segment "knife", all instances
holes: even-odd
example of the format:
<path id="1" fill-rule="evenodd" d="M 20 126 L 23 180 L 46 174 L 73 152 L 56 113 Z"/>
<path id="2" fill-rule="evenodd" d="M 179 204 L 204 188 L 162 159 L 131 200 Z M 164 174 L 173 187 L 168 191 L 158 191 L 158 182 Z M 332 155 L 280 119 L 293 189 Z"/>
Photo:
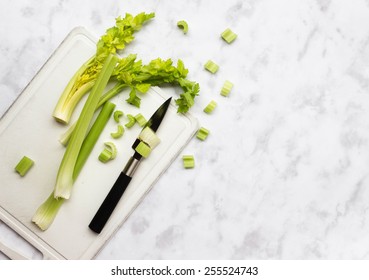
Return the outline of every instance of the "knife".
<path id="1" fill-rule="evenodd" d="M 111 215 L 130 182 L 134 173 L 141 162 L 142 156 L 135 151 L 134 155 L 129 159 L 123 170 L 120 174 L 115 183 L 102 203 L 89 225 L 89 228 L 96 233 L 100 233 Z M 169 98 L 158 108 L 148 121 L 143 128 L 150 127 L 155 133 L 160 125 L 166 113 L 172 98 Z M 138 137 L 132 145 L 134 151 L 140 141 Z"/>

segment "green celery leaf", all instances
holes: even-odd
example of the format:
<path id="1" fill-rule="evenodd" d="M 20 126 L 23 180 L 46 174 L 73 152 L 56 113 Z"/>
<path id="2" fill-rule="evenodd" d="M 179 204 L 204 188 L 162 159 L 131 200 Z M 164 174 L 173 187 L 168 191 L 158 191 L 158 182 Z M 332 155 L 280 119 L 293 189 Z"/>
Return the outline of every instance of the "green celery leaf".
<path id="1" fill-rule="evenodd" d="M 136 87 L 137 90 L 142 93 L 145 93 L 150 89 L 151 85 L 147 83 L 143 83 L 141 84 L 137 84 Z"/>
<path id="2" fill-rule="evenodd" d="M 139 108 L 140 106 L 141 99 L 138 97 L 136 93 L 136 89 L 134 88 L 132 88 L 129 95 L 129 98 L 125 100 L 130 104 L 133 105 Z"/>

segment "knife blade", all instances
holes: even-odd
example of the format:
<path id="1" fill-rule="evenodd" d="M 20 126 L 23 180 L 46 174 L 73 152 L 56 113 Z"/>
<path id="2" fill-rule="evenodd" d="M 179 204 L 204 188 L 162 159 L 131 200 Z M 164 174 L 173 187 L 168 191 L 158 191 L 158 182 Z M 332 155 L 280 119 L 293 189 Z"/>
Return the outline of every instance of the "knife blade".
<path id="1" fill-rule="evenodd" d="M 132 157 L 128 161 L 113 186 L 97 211 L 90 223 L 89 228 L 96 233 L 100 233 L 104 227 L 111 215 L 130 182 L 134 173 L 139 165 L 142 159 L 141 155 L 135 151 Z M 169 98 L 158 108 L 148 121 L 143 128 L 149 127 L 155 132 L 156 132 L 166 114 L 168 108 L 172 98 Z M 140 141 L 137 137 L 132 146 L 134 151 Z"/>

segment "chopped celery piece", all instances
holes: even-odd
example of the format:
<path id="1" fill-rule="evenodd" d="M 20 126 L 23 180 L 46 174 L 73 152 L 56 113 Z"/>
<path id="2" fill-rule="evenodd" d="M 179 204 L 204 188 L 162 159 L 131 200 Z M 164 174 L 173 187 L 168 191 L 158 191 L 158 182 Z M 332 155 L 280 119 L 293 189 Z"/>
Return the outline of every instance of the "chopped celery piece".
<path id="1" fill-rule="evenodd" d="M 203 111 L 208 114 L 212 113 L 215 108 L 216 108 L 217 104 L 213 99 L 204 109 Z"/>
<path id="2" fill-rule="evenodd" d="M 135 149 L 135 151 L 145 158 L 146 158 L 150 155 L 152 148 L 151 148 L 144 142 L 142 141 L 141 140 Z"/>
<path id="3" fill-rule="evenodd" d="M 114 117 L 115 122 L 119 123 L 120 121 L 120 117 L 124 115 L 124 113 L 122 111 L 118 110 L 114 112 L 113 119 Z"/>
<path id="4" fill-rule="evenodd" d="M 58 199 L 54 198 L 54 193 L 52 193 L 43 204 L 42 203 L 36 211 L 32 219 L 32 223 L 33 221 L 40 229 L 44 231 L 49 228 L 56 216 L 60 208 L 64 201 L 63 197 Z"/>
<path id="5" fill-rule="evenodd" d="M 98 158 L 101 162 L 105 163 L 116 158 L 117 153 L 117 149 L 114 143 L 110 142 L 106 142 L 104 143 L 105 147 L 101 153 L 100 154 Z"/>
<path id="6" fill-rule="evenodd" d="M 104 105 L 95 121 L 87 135 L 83 143 L 76 162 L 74 169 L 73 176 L 74 181 L 78 176 L 89 156 L 98 139 L 106 125 L 112 114 L 115 108 L 115 104 L 108 101 Z"/>
<path id="7" fill-rule="evenodd" d="M 136 122 L 136 120 L 134 116 L 130 114 L 127 114 L 128 121 L 129 122 L 124 125 L 128 128 L 131 128 Z"/>
<path id="8" fill-rule="evenodd" d="M 105 163 L 113 159 L 112 154 L 113 153 L 109 150 L 105 148 L 100 154 L 98 158 L 101 162 Z"/>
<path id="9" fill-rule="evenodd" d="M 143 127 L 147 122 L 147 121 L 144 116 L 140 113 L 139 113 L 134 117 L 136 121 L 139 125 L 141 127 Z"/>
<path id="10" fill-rule="evenodd" d="M 116 132 L 112 132 L 111 135 L 114 139 L 117 139 L 123 136 L 124 132 L 124 128 L 123 126 L 119 124 L 117 127 L 117 131 Z"/>
<path id="11" fill-rule="evenodd" d="M 233 87 L 233 83 L 229 82 L 231 81 L 226 80 L 223 85 L 222 90 L 221 88 L 221 93 L 219 93 L 223 96 L 227 97 L 232 89 Z"/>
<path id="12" fill-rule="evenodd" d="M 115 159 L 117 154 L 117 149 L 115 144 L 111 142 L 105 142 L 104 144 L 107 150 L 108 149 L 111 153 L 111 159 Z"/>
<path id="13" fill-rule="evenodd" d="M 195 164 L 194 156 L 192 155 L 184 155 L 182 156 L 183 164 L 184 168 L 188 169 L 190 168 L 194 168 Z"/>
<path id="14" fill-rule="evenodd" d="M 205 69 L 214 74 L 215 73 L 218 71 L 219 67 L 217 64 L 210 60 L 208 60 L 204 66 Z"/>
<path id="15" fill-rule="evenodd" d="M 86 101 L 76 124 L 76 127 L 72 135 L 65 152 L 59 168 L 54 192 L 55 198 L 63 198 L 67 199 L 70 197 L 73 184 L 73 174 L 78 155 L 82 145 L 100 97 L 109 80 L 117 62 L 117 56 L 110 54 L 107 58 L 98 76 L 93 88 Z"/>
<path id="16" fill-rule="evenodd" d="M 152 149 L 153 149 L 160 143 L 160 139 L 159 139 L 154 131 L 149 127 L 145 127 L 140 133 L 138 138 L 145 143 Z"/>
<path id="17" fill-rule="evenodd" d="M 159 139 L 154 131 L 149 127 L 145 127 L 140 133 L 138 138 L 145 143 L 151 148 L 153 149 L 160 143 L 160 139 Z"/>
<path id="18" fill-rule="evenodd" d="M 203 127 L 201 127 L 198 131 L 196 135 L 197 138 L 203 141 L 206 139 L 209 133 L 209 130 Z"/>
<path id="19" fill-rule="evenodd" d="M 226 41 L 229 44 L 233 42 L 237 37 L 237 33 L 236 35 L 231 29 L 228 28 L 222 32 L 221 35 L 222 39 Z"/>
<path id="20" fill-rule="evenodd" d="M 25 176 L 30 169 L 34 164 L 34 161 L 28 157 L 27 156 L 23 156 L 22 158 L 15 167 L 15 170 L 21 177 Z"/>
<path id="21" fill-rule="evenodd" d="M 182 20 L 181 20 L 177 22 L 177 26 L 181 29 L 182 29 L 184 34 L 186 34 L 188 31 L 188 25 L 186 21 Z"/>

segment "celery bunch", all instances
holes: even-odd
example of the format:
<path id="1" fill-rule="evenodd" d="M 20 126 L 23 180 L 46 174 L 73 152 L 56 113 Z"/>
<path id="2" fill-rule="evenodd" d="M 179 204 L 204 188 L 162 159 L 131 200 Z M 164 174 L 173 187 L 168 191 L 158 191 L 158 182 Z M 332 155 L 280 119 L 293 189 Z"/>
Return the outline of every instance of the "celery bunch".
<path id="1" fill-rule="evenodd" d="M 59 168 L 53 193 L 49 197 L 37 210 L 32 220 L 40 229 L 45 230 L 48 228 L 54 219 L 59 209 L 63 203 L 64 199 L 69 199 L 74 181 L 78 175 L 103 128 L 111 114 L 115 106 L 105 106 L 100 113 L 105 116 L 98 118 L 88 133 L 89 128 L 100 97 L 109 80 L 117 62 L 117 56 L 109 54 L 105 61 L 92 90 L 88 97 L 75 126 L 75 132 L 73 133 L 65 152 Z"/>
<path id="2" fill-rule="evenodd" d="M 154 12 L 149 14 L 141 13 L 135 16 L 127 13 L 124 18 L 120 17 L 116 18 L 116 25 L 108 29 L 105 34 L 101 37 L 97 44 L 96 54 L 80 67 L 78 71 L 73 76 L 64 90 L 54 110 L 53 115 L 56 120 L 63 123 L 68 123 L 76 106 L 80 100 L 93 86 L 104 62 L 109 54 L 114 54 L 118 51 L 124 49 L 126 45 L 130 43 L 134 38 L 133 34 L 141 29 L 144 23 L 155 16 Z"/>
<path id="3" fill-rule="evenodd" d="M 107 101 L 118 94 L 125 88 L 130 88 L 129 96 L 125 101 L 139 108 L 141 101 L 138 93 L 145 93 L 153 86 L 168 84 L 180 86 L 183 92 L 176 101 L 179 113 L 186 113 L 193 104 L 199 90 L 199 84 L 187 79 L 188 71 L 181 60 L 178 60 L 176 67 L 171 59 L 163 60 L 159 58 L 153 60 L 145 66 L 135 55 L 129 55 L 120 59 L 115 54 L 122 49 L 134 39 L 133 33 L 141 29 L 145 22 L 154 17 L 154 13 L 147 14 L 141 13 L 135 16 L 128 14 L 123 18 L 117 17 L 115 26 L 108 29 L 98 42 L 95 55 L 83 64 L 68 83 L 55 108 L 53 115 L 56 120 L 63 123 L 68 123 L 76 106 L 85 93 L 90 92 L 79 117 L 76 123 L 71 126 L 62 138 L 63 145 L 69 142 L 60 165 L 54 190 L 47 200 L 37 210 L 32 220 L 36 224 L 44 231 L 49 227 L 56 215 L 64 200 L 70 197 L 73 184 L 102 130 L 103 126 L 113 109 L 107 109 L 105 105 L 109 105 Z M 86 138 L 95 111 L 104 105 L 104 107 L 100 114 L 104 113 L 102 118 L 96 118 L 103 120 L 91 128 Z M 104 89 L 109 81 L 115 81 L 114 87 L 103 94 Z"/>
<path id="4" fill-rule="evenodd" d="M 186 79 L 188 72 L 183 63 L 180 59 L 175 67 L 170 59 L 166 60 L 158 59 L 152 60 L 148 65 L 142 65 L 142 60 L 136 61 L 136 55 L 129 55 L 120 60 L 115 70 L 112 77 L 117 78 L 118 82 L 112 90 L 103 96 L 99 102 L 99 107 L 109 99 L 117 94 L 125 87 L 130 87 L 131 89 L 127 102 L 139 108 L 141 99 L 137 96 L 137 92 L 146 93 L 151 86 L 161 85 L 166 83 L 179 85 L 184 91 L 176 101 L 179 113 L 186 113 L 194 103 L 194 99 L 199 91 L 199 85 Z M 97 44 L 96 54 L 81 66 L 71 79 L 62 94 L 54 110 L 53 115 L 56 120 L 65 124 L 69 123 L 70 119 L 75 108 L 80 100 L 93 86 L 96 80 L 97 75 L 102 67 L 102 63 L 110 53 L 114 54 L 121 50 L 134 39 L 133 33 L 140 30 L 145 22 L 154 17 L 154 13 L 147 14 L 141 13 L 133 17 L 131 14 L 126 14 L 124 18 L 118 17 L 115 26 L 108 29 L 105 34 L 101 37 Z"/>

